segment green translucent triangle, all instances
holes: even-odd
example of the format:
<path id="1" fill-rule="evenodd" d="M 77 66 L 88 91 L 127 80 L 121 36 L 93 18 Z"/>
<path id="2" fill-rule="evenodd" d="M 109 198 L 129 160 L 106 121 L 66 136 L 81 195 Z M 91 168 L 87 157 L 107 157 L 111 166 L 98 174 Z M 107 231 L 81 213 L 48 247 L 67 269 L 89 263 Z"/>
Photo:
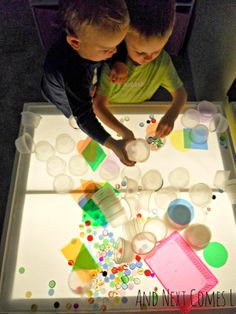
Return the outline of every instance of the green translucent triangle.
<path id="1" fill-rule="evenodd" d="M 82 244 L 81 248 L 75 262 L 73 266 L 73 270 L 81 269 L 85 269 L 89 270 L 94 269 L 98 269 L 99 267 L 98 265 L 93 258 L 84 244 Z"/>

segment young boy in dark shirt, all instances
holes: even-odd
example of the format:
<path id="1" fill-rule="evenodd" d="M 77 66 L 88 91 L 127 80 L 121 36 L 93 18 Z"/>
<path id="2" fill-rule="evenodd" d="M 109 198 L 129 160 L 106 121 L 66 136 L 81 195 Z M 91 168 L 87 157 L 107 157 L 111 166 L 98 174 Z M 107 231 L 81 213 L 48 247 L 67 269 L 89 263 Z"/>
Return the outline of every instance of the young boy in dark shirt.
<path id="1" fill-rule="evenodd" d="M 45 99 L 54 104 L 60 109 L 69 120 L 70 125 L 76 128 L 76 125 L 92 138 L 101 144 L 113 150 L 123 163 L 129 166 L 134 165 L 134 162 L 128 160 L 127 154 L 125 148 L 128 140 L 115 140 L 111 136 L 102 126 L 97 119 L 93 111 L 93 97 L 95 93 L 95 87 L 97 80 L 97 72 L 103 61 L 109 59 L 117 51 L 116 47 L 123 39 L 128 31 L 129 19 L 127 8 L 124 0 L 74 0 L 66 1 L 62 1 L 61 15 L 65 32 L 60 39 L 49 51 L 45 61 L 44 70 L 44 74 L 42 80 L 42 92 Z"/>

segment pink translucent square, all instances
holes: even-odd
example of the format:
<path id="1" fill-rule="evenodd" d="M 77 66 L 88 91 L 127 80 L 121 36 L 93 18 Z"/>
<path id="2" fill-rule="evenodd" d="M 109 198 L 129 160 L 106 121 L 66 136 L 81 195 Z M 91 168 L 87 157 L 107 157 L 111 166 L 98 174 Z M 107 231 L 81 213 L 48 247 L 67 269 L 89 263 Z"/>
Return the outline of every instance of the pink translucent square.
<path id="1" fill-rule="evenodd" d="M 180 309 L 182 313 L 188 313 L 193 305 L 197 304 L 205 294 L 213 288 L 218 283 L 219 282 L 188 244 L 176 230 L 167 238 L 158 245 L 156 247 L 150 254 L 146 256 L 144 260 L 170 295 L 175 303 Z"/>

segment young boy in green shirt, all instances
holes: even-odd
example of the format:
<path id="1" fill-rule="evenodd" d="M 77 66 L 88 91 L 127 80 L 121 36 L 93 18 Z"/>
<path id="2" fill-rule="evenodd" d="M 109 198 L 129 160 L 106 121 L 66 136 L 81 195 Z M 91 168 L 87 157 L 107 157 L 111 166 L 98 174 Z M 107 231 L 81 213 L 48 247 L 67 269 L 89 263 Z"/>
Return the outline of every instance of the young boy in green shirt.
<path id="1" fill-rule="evenodd" d="M 134 138 L 133 132 L 127 128 L 115 118 L 108 108 L 109 103 L 134 103 L 143 102 L 151 98 L 156 91 L 160 86 L 164 87 L 172 96 L 172 104 L 165 114 L 159 122 L 156 131 L 156 137 L 166 137 L 173 129 L 175 120 L 186 102 L 187 96 L 183 84 L 176 71 L 169 55 L 163 49 L 169 38 L 173 30 L 175 11 L 175 0 L 150 0 L 146 1 L 138 0 L 126 0 L 130 16 L 130 29 L 126 36 L 125 41 L 128 54 L 126 64 L 128 68 L 129 76 L 125 84 L 113 84 L 108 80 L 109 66 L 105 64 L 102 71 L 96 97 L 93 104 L 95 113 L 100 120 L 120 135 L 124 139 Z"/>

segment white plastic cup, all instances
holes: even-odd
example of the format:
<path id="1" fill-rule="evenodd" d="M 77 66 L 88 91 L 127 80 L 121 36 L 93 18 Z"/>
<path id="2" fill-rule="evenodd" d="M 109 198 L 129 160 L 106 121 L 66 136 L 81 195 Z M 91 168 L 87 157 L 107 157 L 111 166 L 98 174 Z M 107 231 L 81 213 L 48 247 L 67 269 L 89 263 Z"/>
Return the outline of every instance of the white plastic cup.
<path id="1" fill-rule="evenodd" d="M 204 125 L 203 124 L 199 124 L 193 128 L 192 129 L 190 132 L 190 137 L 191 141 L 197 144 L 203 144 L 207 142 L 209 132 L 208 128 Z"/>
<path id="2" fill-rule="evenodd" d="M 227 194 L 230 200 L 231 204 L 236 204 L 236 179 L 231 179 L 229 180 L 228 180 L 226 184 L 225 191 Z"/>
<path id="3" fill-rule="evenodd" d="M 200 112 L 194 109 L 187 109 L 184 113 L 181 119 L 181 123 L 182 123 L 184 127 L 188 128 L 192 128 L 196 126 L 196 125 L 200 123 L 200 119 L 201 117 Z"/>
<path id="4" fill-rule="evenodd" d="M 53 183 L 55 191 L 60 194 L 64 194 L 68 193 L 73 190 L 74 187 L 74 183 L 71 177 L 65 174 L 60 174 L 54 178 L 54 183 Z"/>
<path id="5" fill-rule="evenodd" d="M 178 198 L 178 194 L 179 194 L 177 189 L 173 187 L 165 187 L 156 192 L 154 192 L 154 200 L 158 208 L 162 209 L 163 210 L 167 210 L 168 206 L 173 200 Z"/>
<path id="6" fill-rule="evenodd" d="M 140 208 L 141 208 L 140 205 L 139 201 L 134 194 L 126 194 L 125 196 L 125 200 L 126 200 L 130 208 L 131 214 L 131 218 L 136 217 L 136 215 L 137 215 Z"/>
<path id="7" fill-rule="evenodd" d="M 91 287 L 93 282 L 92 278 L 93 279 L 91 274 L 89 270 L 83 269 L 79 269 L 71 272 L 68 279 L 68 285 L 73 292 L 80 295 L 85 294 Z"/>
<path id="8" fill-rule="evenodd" d="M 213 116 L 209 123 L 209 131 L 211 132 L 222 133 L 226 131 L 228 127 L 228 122 L 226 118 L 223 115 L 219 113 L 218 113 L 214 115 Z"/>
<path id="9" fill-rule="evenodd" d="M 209 186 L 203 183 L 199 183 L 192 186 L 189 191 L 189 195 L 192 202 L 194 204 L 200 207 L 204 207 L 210 204 L 210 203 L 212 199 L 212 191 Z"/>
<path id="10" fill-rule="evenodd" d="M 143 231 L 148 232 L 149 232 L 155 235 L 156 239 L 156 242 L 159 242 L 163 240 L 167 235 L 168 230 L 166 224 L 160 219 L 156 217 L 150 218 L 149 216 L 148 218 L 144 225 L 143 230 Z"/>
<path id="11" fill-rule="evenodd" d="M 205 101 L 202 101 L 198 104 L 197 108 L 200 113 L 201 121 L 204 122 L 208 122 L 213 116 L 213 115 L 217 113 L 217 109 L 216 105 L 208 101 L 204 100 Z"/>
<path id="12" fill-rule="evenodd" d="M 93 194 L 92 198 L 94 202 L 98 205 L 105 199 L 111 198 L 115 200 L 117 198 L 114 191 L 110 185 L 109 185 L 101 187 L 97 192 Z"/>
<path id="13" fill-rule="evenodd" d="M 139 162 L 144 162 L 149 158 L 150 154 L 150 148 L 148 144 L 145 139 L 139 138 L 138 139 L 131 141 L 126 145 L 126 149 L 129 160 Z"/>
<path id="14" fill-rule="evenodd" d="M 117 241 L 117 243 L 116 241 L 117 247 L 114 253 L 114 259 L 115 263 L 119 264 L 124 263 L 128 263 L 134 260 L 135 256 L 134 252 L 132 250 L 131 246 L 131 242 L 124 239 L 120 237 Z"/>
<path id="15" fill-rule="evenodd" d="M 56 149 L 59 153 L 64 154 L 68 154 L 72 152 L 75 146 L 75 142 L 74 141 L 71 137 L 71 136 L 65 133 L 58 135 L 56 139 Z"/>
<path id="16" fill-rule="evenodd" d="M 141 183 L 144 190 L 151 190 L 156 191 L 160 189 L 163 185 L 163 180 L 161 174 L 158 170 L 153 169 L 148 171 L 142 176 Z"/>
<path id="17" fill-rule="evenodd" d="M 82 176 L 84 174 L 88 171 L 88 165 L 85 159 L 82 155 L 78 154 L 71 157 L 68 164 L 69 170 L 70 173 L 75 176 Z"/>
<path id="18" fill-rule="evenodd" d="M 47 171 L 49 175 L 54 177 L 61 174 L 64 174 L 66 171 L 67 166 L 65 161 L 61 158 L 57 156 L 53 156 L 49 158 L 47 162 Z"/>
<path id="19" fill-rule="evenodd" d="M 144 190 L 146 191 L 141 191 L 139 194 L 138 199 L 140 207 L 140 209 L 148 211 L 150 211 L 150 203 L 151 197 L 153 193 L 153 191 L 149 190 Z"/>
<path id="20" fill-rule="evenodd" d="M 138 182 L 135 180 L 131 178 L 125 177 L 124 176 L 123 180 L 126 184 L 126 191 L 129 193 L 134 193 L 138 191 Z"/>
<path id="21" fill-rule="evenodd" d="M 211 232 L 209 228 L 205 225 L 197 223 L 196 224 L 192 224 L 187 227 L 184 233 L 184 236 L 187 242 L 195 249 L 202 249 L 207 246 L 210 241 L 211 237 Z"/>
<path id="22" fill-rule="evenodd" d="M 182 167 L 177 167 L 179 168 L 176 168 L 169 173 L 168 178 L 170 185 L 175 187 L 178 189 L 184 188 L 188 185 L 190 180 L 190 176 L 188 171 L 186 168 Z"/>
<path id="23" fill-rule="evenodd" d="M 40 161 L 46 161 L 55 154 L 55 150 L 51 144 L 49 142 L 45 141 L 40 141 L 36 144 L 35 149 L 35 154 L 36 158 Z"/>
<path id="24" fill-rule="evenodd" d="M 21 122 L 24 127 L 30 127 L 37 128 L 42 118 L 39 114 L 32 113 L 34 112 L 24 111 L 26 112 L 21 112 L 21 117 L 22 115 Z"/>
<path id="25" fill-rule="evenodd" d="M 155 248 L 156 244 L 156 238 L 154 234 L 150 232 L 149 232 L 144 231 L 137 234 L 136 235 L 132 240 L 131 245 L 133 251 L 137 254 L 142 256 L 148 254 Z"/>
<path id="26" fill-rule="evenodd" d="M 35 149 L 35 145 L 33 139 L 30 134 L 26 133 L 25 132 L 22 136 L 18 137 L 15 141 L 15 145 L 18 152 L 22 154 L 29 154 L 33 153 Z"/>

